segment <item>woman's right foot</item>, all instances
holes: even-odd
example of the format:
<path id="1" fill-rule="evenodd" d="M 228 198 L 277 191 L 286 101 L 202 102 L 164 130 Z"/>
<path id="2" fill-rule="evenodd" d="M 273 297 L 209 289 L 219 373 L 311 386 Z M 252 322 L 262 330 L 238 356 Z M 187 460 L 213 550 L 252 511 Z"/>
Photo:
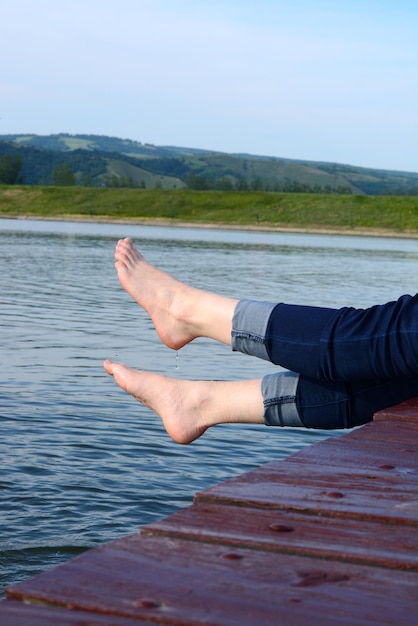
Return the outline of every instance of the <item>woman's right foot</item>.
<path id="1" fill-rule="evenodd" d="M 232 317 L 237 301 L 191 287 L 175 279 L 171 275 L 148 263 L 134 246 L 130 238 L 119 240 L 115 251 L 116 267 L 121 285 L 137 303 L 147 311 L 153 322 L 160 339 L 170 348 L 177 350 L 199 336 L 210 337 L 228 344 L 231 342 Z"/>
<path id="2" fill-rule="evenodd" d="M 243 423 L 262 424 L 264 411 L 263 399 L 261 389 L 261 380 L 245 381 L 191 381 L 173 378 L 158 374 L 136 370 L 121 364 L 106 360 L 103 365 L 107 373 L 113 376 L 118 385 L 142 404 L 155 412 L 162 419 L 165 429 L 174 441 L 181 444 L 188 444 L 202 435 L 209 427 L 223 423 Z"/>

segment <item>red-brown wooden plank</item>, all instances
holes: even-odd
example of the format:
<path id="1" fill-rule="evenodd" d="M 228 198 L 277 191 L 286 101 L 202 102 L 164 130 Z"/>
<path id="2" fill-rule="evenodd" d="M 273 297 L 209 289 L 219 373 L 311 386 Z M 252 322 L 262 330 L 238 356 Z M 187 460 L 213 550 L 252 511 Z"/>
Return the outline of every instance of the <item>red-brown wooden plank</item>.
<path id="1" fill-rule="evenodd" d="M 76 609 L 150 620 L 158 623 L 229 626 L 297 625 L 346 626 L 380 624 L 415 625 L 418 619 L 418 577 L 416 573 L 266 552 L 242 549 L 232 550 L 222 546 L 162 537 L 155 538 L 136 534 L 81 555 L 63 565 L 9 590 L 8 595 L 11 599 L 68 605 Z"/>
<path id="2" fill-rule="evenodd" d="M 188 508 L 147 526 L 142 529 L 143 534 L 172 536 L 191 540 L 224 545 L 234 548 L 242 547 L 268 551 L 276 551 L 285 553 L 347 561 L 399 569 L 418 570 L 418 532 L 415 527 L 395 525 L 388 526 L 381 523 L 305 515 L 284 511 L 269 511 L 204 503 L 197 503 Z"/>
<path id="3" fill-rule="evenodd" d="M 382 522 L 418 525 L 418 482 L 415 475 L 401 474 L 393 469 L 378 469 L 368 472 L 351 467 L 346 470 L 344 462 L 341 468 L 337 465 L 329 465 L 328 450 L 326 445 L 318 444 L 304 451 L 311 462 L 304 462 L 304 455 L 297 463 L 292 457 L 284 461 L 274 461 L 246 474 L 223 482 L 199 493 L 195 497 L 195 502 L 209 502 L 239 506 L 256 507 L 297 511 L 303 513 L 364 520 L 374 520 Z M 338 440 L 329 446 L 336 458 L 342 455 L 335 451 Z M 350 450 L 355 457 L 352 446 L 340 446 L 348 455 Z M 322 446 L 322 451 L 312 455 L 311 450 Z"/>
<path id="4" fill-rule="evenodd" d="M 345 434 L 341 440 L 347 443 L 352 440 L 367 441 L 378 441 L 385 442 L 389 447 L 392 443 L 403 444 L 404 448 L 408 449 L 418 438 L 418 423 L 411 421 L 406 421 L 398 419 L 381 419 L 376 422 L 371 422 L 360 428 L 355 429 Z"/>
<path id="5" fill-rule="evenodd" d="M 58 621 L 66 626 L 98 623 L 121 625 L 125 622 L 217 625 L 308 624 L 415 624 L 418 620 L 418 575 L 400 568 L 416 568 L 418 507 L 417 488 L 418 459 L 413 414 L 408 407 L 395 408 L 371 424 L 339 439 L 331 439 L 306 449 L 284 461 L 276 462 L 198 494 L 192 508 L 146 528 L 143 532 L 105 545 L 7 591 L 10 600 L 0 604 L 0 622 L 6 614 L 13 613 L 20 622 L 4 621 L 7 626 L 48 625 L 53 611 L 61 612 L 67 620 L 77 616 L 82 622 Z M 78 610 L 26 606 L 13 600 L 47 603 Z M 32 609 L 35 620 L 46 611 L 44 620 L 24 621 Z M 399 419 L 407 411 L 410 419 Z"/>
<path id="6" fill-rule="evenodd" d="M 71 610 L 55 607 L 48 607 L 37 605 L 28 605 L 21 602 L 9 601 L 0 601 L 0 625 L 3 626 L 134 626 L 135 623 L 130 619 L 116 616 L 93 614 L 88 612 Z M 142 626 L 152 626 L 152 622 L 141 621 L 136 623 Z"/>
<path id="7" fill-rule="evenodd" d="M 418 420 L 418 397 L 380 411 L 375 414 L 374 418 L 375 420 L 386 419 L 398 419 L 411 420 L 417 422 Z"/>
<path id="8" fill-rule="evenodd" d="M 338 438 L 330 438 L 308 447 L 288 457 L 286 462 L 291 463 L 314 464 L 319 468 L 329 466 L 343 469 L 348 472 L 359 470 L 370 472 L 374 475 L 379 473 L 384 479 L 384 472 L 387 478 L 390 473 L 400 481 L 400 486 L 418 482 L 418 448 L 417 443 L 418 430 L 408 443 L 386 440 L 380 440 L 376 435 L 374 439 L 370 428 L 367 438 L 354 433 Z M 377 430 L 382 434 L 382 429 Z"/>

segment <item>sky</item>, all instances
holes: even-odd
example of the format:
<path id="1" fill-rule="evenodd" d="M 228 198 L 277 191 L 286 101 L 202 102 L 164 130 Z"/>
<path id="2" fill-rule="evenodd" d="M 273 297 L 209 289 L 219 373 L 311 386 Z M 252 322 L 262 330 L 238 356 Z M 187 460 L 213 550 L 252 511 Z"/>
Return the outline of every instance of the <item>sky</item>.
<path id="1" fill-rule="evenodd" d="M 201 0 L 17 0 L 2 3 L 0 27 L 0 134 L 46 134 L 58 133 L 107 135 L 158 145 L 167 145 L 295 159 L 332 162 L 393 170 L 418 172 L 418 2 L 412 0 Z"/>

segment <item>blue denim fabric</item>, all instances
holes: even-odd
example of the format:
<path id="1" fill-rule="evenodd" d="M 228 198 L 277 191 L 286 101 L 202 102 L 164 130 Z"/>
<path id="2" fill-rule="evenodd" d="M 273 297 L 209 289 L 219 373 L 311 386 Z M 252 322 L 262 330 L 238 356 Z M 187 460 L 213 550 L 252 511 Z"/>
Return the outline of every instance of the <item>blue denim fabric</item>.
<path id="1" fill-rule="evenodd" d="M 236 306 L 232 322 L 233 329 L 231 337 L 233 350 L 261 358 L 270 361 L 266 345 L 266 338 L 267 328 L 273 311 L 276 305 L 272 303 L 241 300 Z M 303 426 L 296 404 L 296 394 L 298 385 L 299 375 L 293 372 L 278 372 L 277 374 L 267 375 L 262 380 L 262 392 L 264 403 L 264 421 L 267 426 Z"/>
<path id="2" fill-rule="evenodd" d="M 418 375 L 418 294 L 413 297 L 406 295 L 395 301 L 365 309 L 343 308 L 338 310 L 315 307 L 278 304 L 273 311 L 266 330 L 265 343 L 269 358 L 273 363 L 316 379 L 347 382 L 405 377 L 412 377 Z"/>
<path id="3" fill-rule="evenodd" d="M 339 310 L 243 300 L 238 303 L 233 317 L 232 348 L 267 360 L 293 371 L 273 374 L 263 378 L 262 389 L 265 409 L 264 420 L 267 425 L 288 426 L 303 426 L 311 428 L 348 428 L 369 422 L 376 411 L 418 395 L 418 297 L 404 296 L 397 301 L 365 309 L 344 308 Z"/>
<path id="4" fill-rule="evenodd" d="M 304 426 L 308 428 L 333 429 L 350 428 L 364 424 L 372 420 L 374 413 L 380 410 L 397 404 L 418 395 L 418 377 L 383 380 L 377 380 L 359 381 L 352 383 L 321 381 L 300 375 L 295 403 L 301 420 Z"/>
<path id="5" fill-rule="evenodd" d="M 266 338 L 268 325 L 276 304 L 267 302 L 261 302 L 249 300 L 240 300 L 236 306 L 232 322 L 232 346 L 233 350 L 261 358 L 267 360 L 271 360 L 267 349 Z"/>
<path id="6" fill-rule="evenodd" d="M 262 384 L 261 388 L 264 402 L 264 421 L 266 425 L 273 426 L 286 426 L 303 427 L 304 424 L 300 417 L 296 403 L 296 397 L 299 380 L 299 375 L 293 372 L 287 371 L 264 376 L 262 380 Z"/>

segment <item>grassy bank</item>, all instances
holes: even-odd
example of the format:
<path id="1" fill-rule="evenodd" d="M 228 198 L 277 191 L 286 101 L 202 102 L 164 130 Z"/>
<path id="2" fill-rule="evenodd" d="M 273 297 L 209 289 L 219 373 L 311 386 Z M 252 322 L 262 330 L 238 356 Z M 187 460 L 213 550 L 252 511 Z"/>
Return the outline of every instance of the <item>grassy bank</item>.
<path id="1" fill-rule="evenodd" d="M 25 217 L 71 219 L 135 220 L 139 221 L 166 220 L 172 223 L 227 225 L 241 227 L 278 227 L 313 230 L 324 229 L 341 231 L 369 230 L 418 235 L 418 196 L 364 196 L 280 193 L 264 192 L 218 192 L 214 191 L 115 189 L 105 188 L 8 186 L 0 186 L 0 217 Z"/>

